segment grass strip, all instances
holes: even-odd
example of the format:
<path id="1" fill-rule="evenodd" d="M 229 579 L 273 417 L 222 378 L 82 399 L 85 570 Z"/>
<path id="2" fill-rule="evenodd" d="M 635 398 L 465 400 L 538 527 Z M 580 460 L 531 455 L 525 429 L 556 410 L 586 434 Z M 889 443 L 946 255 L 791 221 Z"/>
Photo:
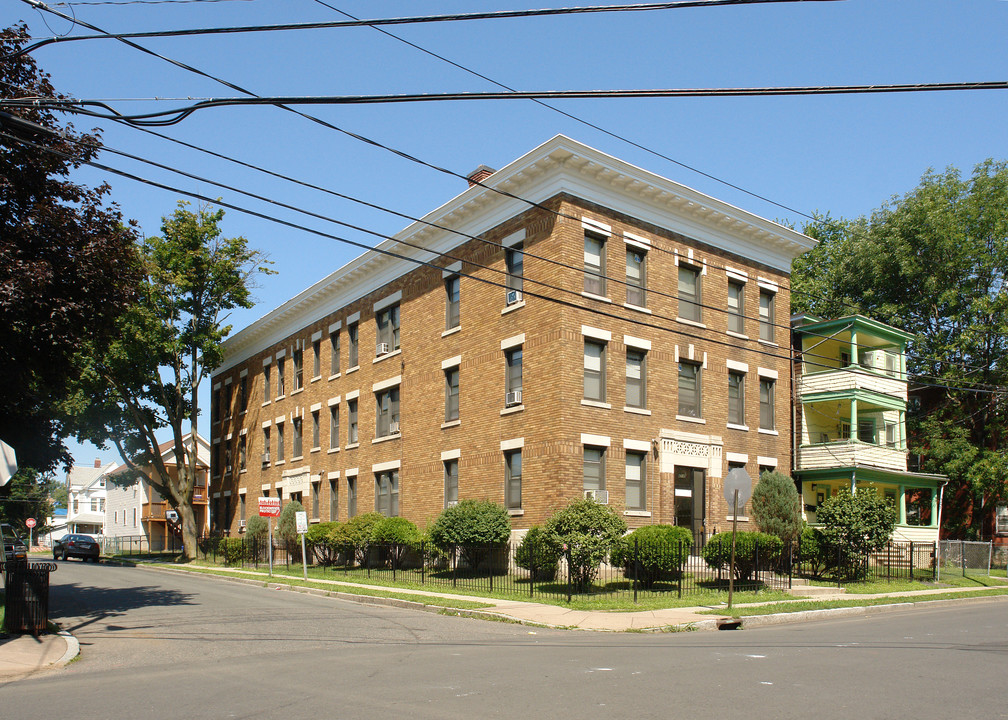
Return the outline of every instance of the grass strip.
<path id="1" fill-rule="evenodd" d="M 729 612 L 727 609 L 703 611 L 698 614 L 713 615 L 729 615 L 737 618 L 751 616 L 804 612 L 808 611 L 841 608 L 930 602 L 942 600 L 983 597 L 1008 595 L 1008 589 L 992 589 L 968 592 L 954 591 L 939 594 L 898 597 L 868 598 L 854 598 L 847 600 L 809 600 L 785 603 L 776 603 L 747 607 L 733 607 Z"/>

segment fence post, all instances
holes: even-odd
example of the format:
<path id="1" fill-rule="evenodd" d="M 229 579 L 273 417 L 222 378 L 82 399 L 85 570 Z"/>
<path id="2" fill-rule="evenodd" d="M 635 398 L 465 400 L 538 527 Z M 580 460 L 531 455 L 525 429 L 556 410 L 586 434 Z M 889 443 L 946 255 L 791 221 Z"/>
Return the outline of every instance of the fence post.
<path id="1" fill-rule="evenodd" d="M 634 540 L 633 565 L 634 570 L 633 575 L 633 595 L 635 605 L 638 601 L 638 575 L 639 559 L 638 555 L 639 545 L 639 538 L 635 537 Z"/>
<path id="2" fill-rule="evenodd" d="M 420 544 L 421 564 L 421 584 L 425 585 L 427 556 L 428 550 L 426 541 L 422 540 Z"/>
<path id="3" fill-rule="evenodd" d="M 490 556 L 491 560 L 489 570 L 489 589 L 492 594 L 493 591 L 493 584 L 495 565 L 495 560 L 494 556 L 495 552 L 495 548 L 491 546 L 490 551 Z"/>
<path id="4" fill-rule="evenodd" d="M 392 555 L 392 578 L 394 583 L 396 580 L 396 573 L 397 567 L 396 559 L 397 543 L 390 543 L 390 548 Z"/>
<path id="5" fill-rule="evenodd" d="M 960 554 L 962 569 L 962 575 L 965 579 L 967 565 L 965 553 L 965 542 L 962 540 L 960 540 Z"/>
<path id="6" fill-rule="evenodd" d="M 453 588 L 457 588 L 457 566 L 458 562 L 457 553 L 458 549 L 456 544 L 452 544 L 452 584 Z"/>
<path id="7" fill-rule="evenodd" d="M 535 544 L 530 542 L 529 545 L 529 594 L 532 599 L 534 592 L 534 585 L 537 565 L 536 561 L 538 554 L 538 548 Z"/>
<path id="8" fill-rule="evenodd" d="M 572 567 L 569 547 L 564 548 L 567 564 L 567 602 L 570 603 L 572 598 Z"/>
<path id="9" fill-rule="evenodd" d="M 837 543 L 836 552 L 836 573 L 837 583 L 838 589 L 842 587 L 841 554 L 841 548 L 839 543 Z"/>

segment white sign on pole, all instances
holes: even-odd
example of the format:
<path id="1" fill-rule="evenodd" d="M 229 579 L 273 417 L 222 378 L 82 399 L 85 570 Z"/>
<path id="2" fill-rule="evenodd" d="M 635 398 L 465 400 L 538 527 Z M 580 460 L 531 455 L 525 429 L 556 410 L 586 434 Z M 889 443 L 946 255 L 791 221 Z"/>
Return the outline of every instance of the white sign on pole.
<path id="1" fill-rule="evenodd" d="M 750 498 L 752 493 L 752 479 L 744 468 L 734 468 L 728 474 L 724 482 L 724 497 L 730 509 L 736 514 L 734 506 L 735 500 L 735 491 L 738 490 L 737 502 L 739 511 L 744 507 Z"/>
<path id="2" fill-rule="evenodd" d="M 305 533 L 308 529 L 307 511 L 299 511 L 295 513 L 296 519 L 296 533 Z"/>

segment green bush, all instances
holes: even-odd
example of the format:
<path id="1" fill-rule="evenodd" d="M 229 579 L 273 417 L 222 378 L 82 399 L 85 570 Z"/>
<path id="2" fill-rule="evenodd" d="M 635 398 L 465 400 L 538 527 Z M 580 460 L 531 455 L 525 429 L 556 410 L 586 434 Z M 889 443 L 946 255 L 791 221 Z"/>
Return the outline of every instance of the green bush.
<path id="1" fill-rule="evenodd" d="M 801 502 L 794 481 L 788 476 L 778 472 L 764 472 L 753 490 L 751 499 L 753 520 L 759 531 L 777 536 L 786 544 L 792 543 L 799 535 L 802 529 Z"/>
<path id="2" fill-rule="evenodd" d="M 326 522 L 311 525 L 305 535 L 308 552 L 312 554 L 315 562 L 324 565 L 331 565 L 335 563 L 340 547 L 332 538 L 340 523 L 336 522 Z"/>
<path id="3" fill-rule="evenodd" d="M 372 541 L 388 546 L 384 551 L 389 560 L 393 562 L 395 567 L 402 567 L 403 559 L 407 553 L 418 548 L 422 536 L 416 525 L 407 519 L 400 517 L 384 517 L 372 528 Z"/>
<path id="4" fill-rule="evenodd" d="M 555 580 L 557 575 L 559 559 L 563 556 L 561 549 L 551 541 L 540 526 L 536 525 L 529 528 L 515 552 L 515 562 L 517 566 L 529 571 L 533 580 L 547 582 Z"/>
<path id="5" fill-rule="evenodd" d="M 432 542 L 443 554 L 450 555 L 456 548 L 468 566 L 475 571 L 489 554 L 496 554 L 509 540 L 511 529 L 510 515 L 503 506 L 489 500 L 477 500 L 467 499 L 443 510 L 427 530 Z"/>
<path id="6" fill-rule="evenodd" d="M 661 524 L 642 526 L 620 539 L 613 548 L 610 561 L 613 566 L 623 567 L 627 579 L 633 579 L 636 570 L 638 584 L 645 588 L 650 588 L 658 581 L 673 581 L 679 579 L 690 553 L 693 540 L 692 533 L 686 527 Z M 633 563 L 636 553 L 636 569 Z"/>
<path id="7" fill-rule="evenodd" d="M 820 577 L 829 569 L 835 566 L 835 553 L 830 552 L 828 544 L 822 534 L 821 530 L 805 525 L 800 536 L 799 547 L 799 557 L 804 569 L 814 577 Z"/>
<path id="8" fill-rule="evenodd" d="M 258 515 L 253 515 L 247 522 L 245 536 L 247 541 L 258 544 L 264 541 L 268 535 L 268 523 L 267 519 Z"/>
<path id="9" fill-rule="evenodd" d="M 226 565 L 232 565 L 241 563 L 246 557 L 246 545 L 242 538 L 237 538 L 225 537 L 218 540 L 218 554 L 223 558 Z"/>
<path id="10" fill-rule="evenodd" d="M 341 524 L 333 531 L 332 538 L 334 543 L 354 555 L 357 564 L 363 566 L 367 558 L 368 547 L 372 539 L 374 526 L 385 518 L 380 513 L 371 512 L 357 515 L 345 523 Z"/>
<path id="11" fill-rule="evenodd" d="M 299 540 L 296 530 L 296 513 L 305 511 L 300 502 L 294 500 L 287 503 L 283 508 L 277 522 L 276 534 L 279 539 L 291 546 L 298 544 Z"/>
<path id="12" fill-rule="evenodd" d="M 772 568 L 780 557 L 784 544 L 777 536 L 759 532 L 737 532 L 736 537 L 735 578 L 741 580 L 749 580 L 757 570 Z M 708 541 L 702 552 L 703 559 L 710 567 L 720 570 L 730 567 L 731 557 L 732 532 L 723 532 L 713 535 Z"/>
<path id="13" fill-rule="evenodd" d="M 595 580 L 601 563 L 606 559 L 614 545 L 627 530 L 626 522 L 609 506 L 600 504 L 589 498 L 575 500 L 554 514 L 547 520 L 544 530 L 550 541 L 562 549 L 567 560 L 570 582 L 579 590 L 587 589 Z"/>
<path id="14" fill-rule="evenodd" d="M 858 579 L 867 573 L 867 560 L 869 553 L 880 550 L 888 543 L 896 523 L 896 509 L 872 488 L 862 488 L 857 494 L 844 487 L 839 493 L 818 506 L 816 513 L 817 522 L 821 524 L 821 537 L 825 550 Z"/>

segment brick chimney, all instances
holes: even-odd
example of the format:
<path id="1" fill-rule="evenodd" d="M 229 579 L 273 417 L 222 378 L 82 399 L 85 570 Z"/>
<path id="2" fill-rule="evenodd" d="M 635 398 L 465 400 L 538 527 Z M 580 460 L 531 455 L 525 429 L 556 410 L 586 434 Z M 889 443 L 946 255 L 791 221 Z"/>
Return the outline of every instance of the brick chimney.
<path id="1" fill-rule="evenodd" d="M 469 187 L 472 187 L 482 182 L 493 174 L 495 170 L 485 165 L 481 165 L 467 176 L 469 183 Z"/>
<path id="2" fill-rule="evenodd" d="M 94 462 L 94 468 L 101 468 L 102 466 L 101 460 L 97 457 Z"/>

